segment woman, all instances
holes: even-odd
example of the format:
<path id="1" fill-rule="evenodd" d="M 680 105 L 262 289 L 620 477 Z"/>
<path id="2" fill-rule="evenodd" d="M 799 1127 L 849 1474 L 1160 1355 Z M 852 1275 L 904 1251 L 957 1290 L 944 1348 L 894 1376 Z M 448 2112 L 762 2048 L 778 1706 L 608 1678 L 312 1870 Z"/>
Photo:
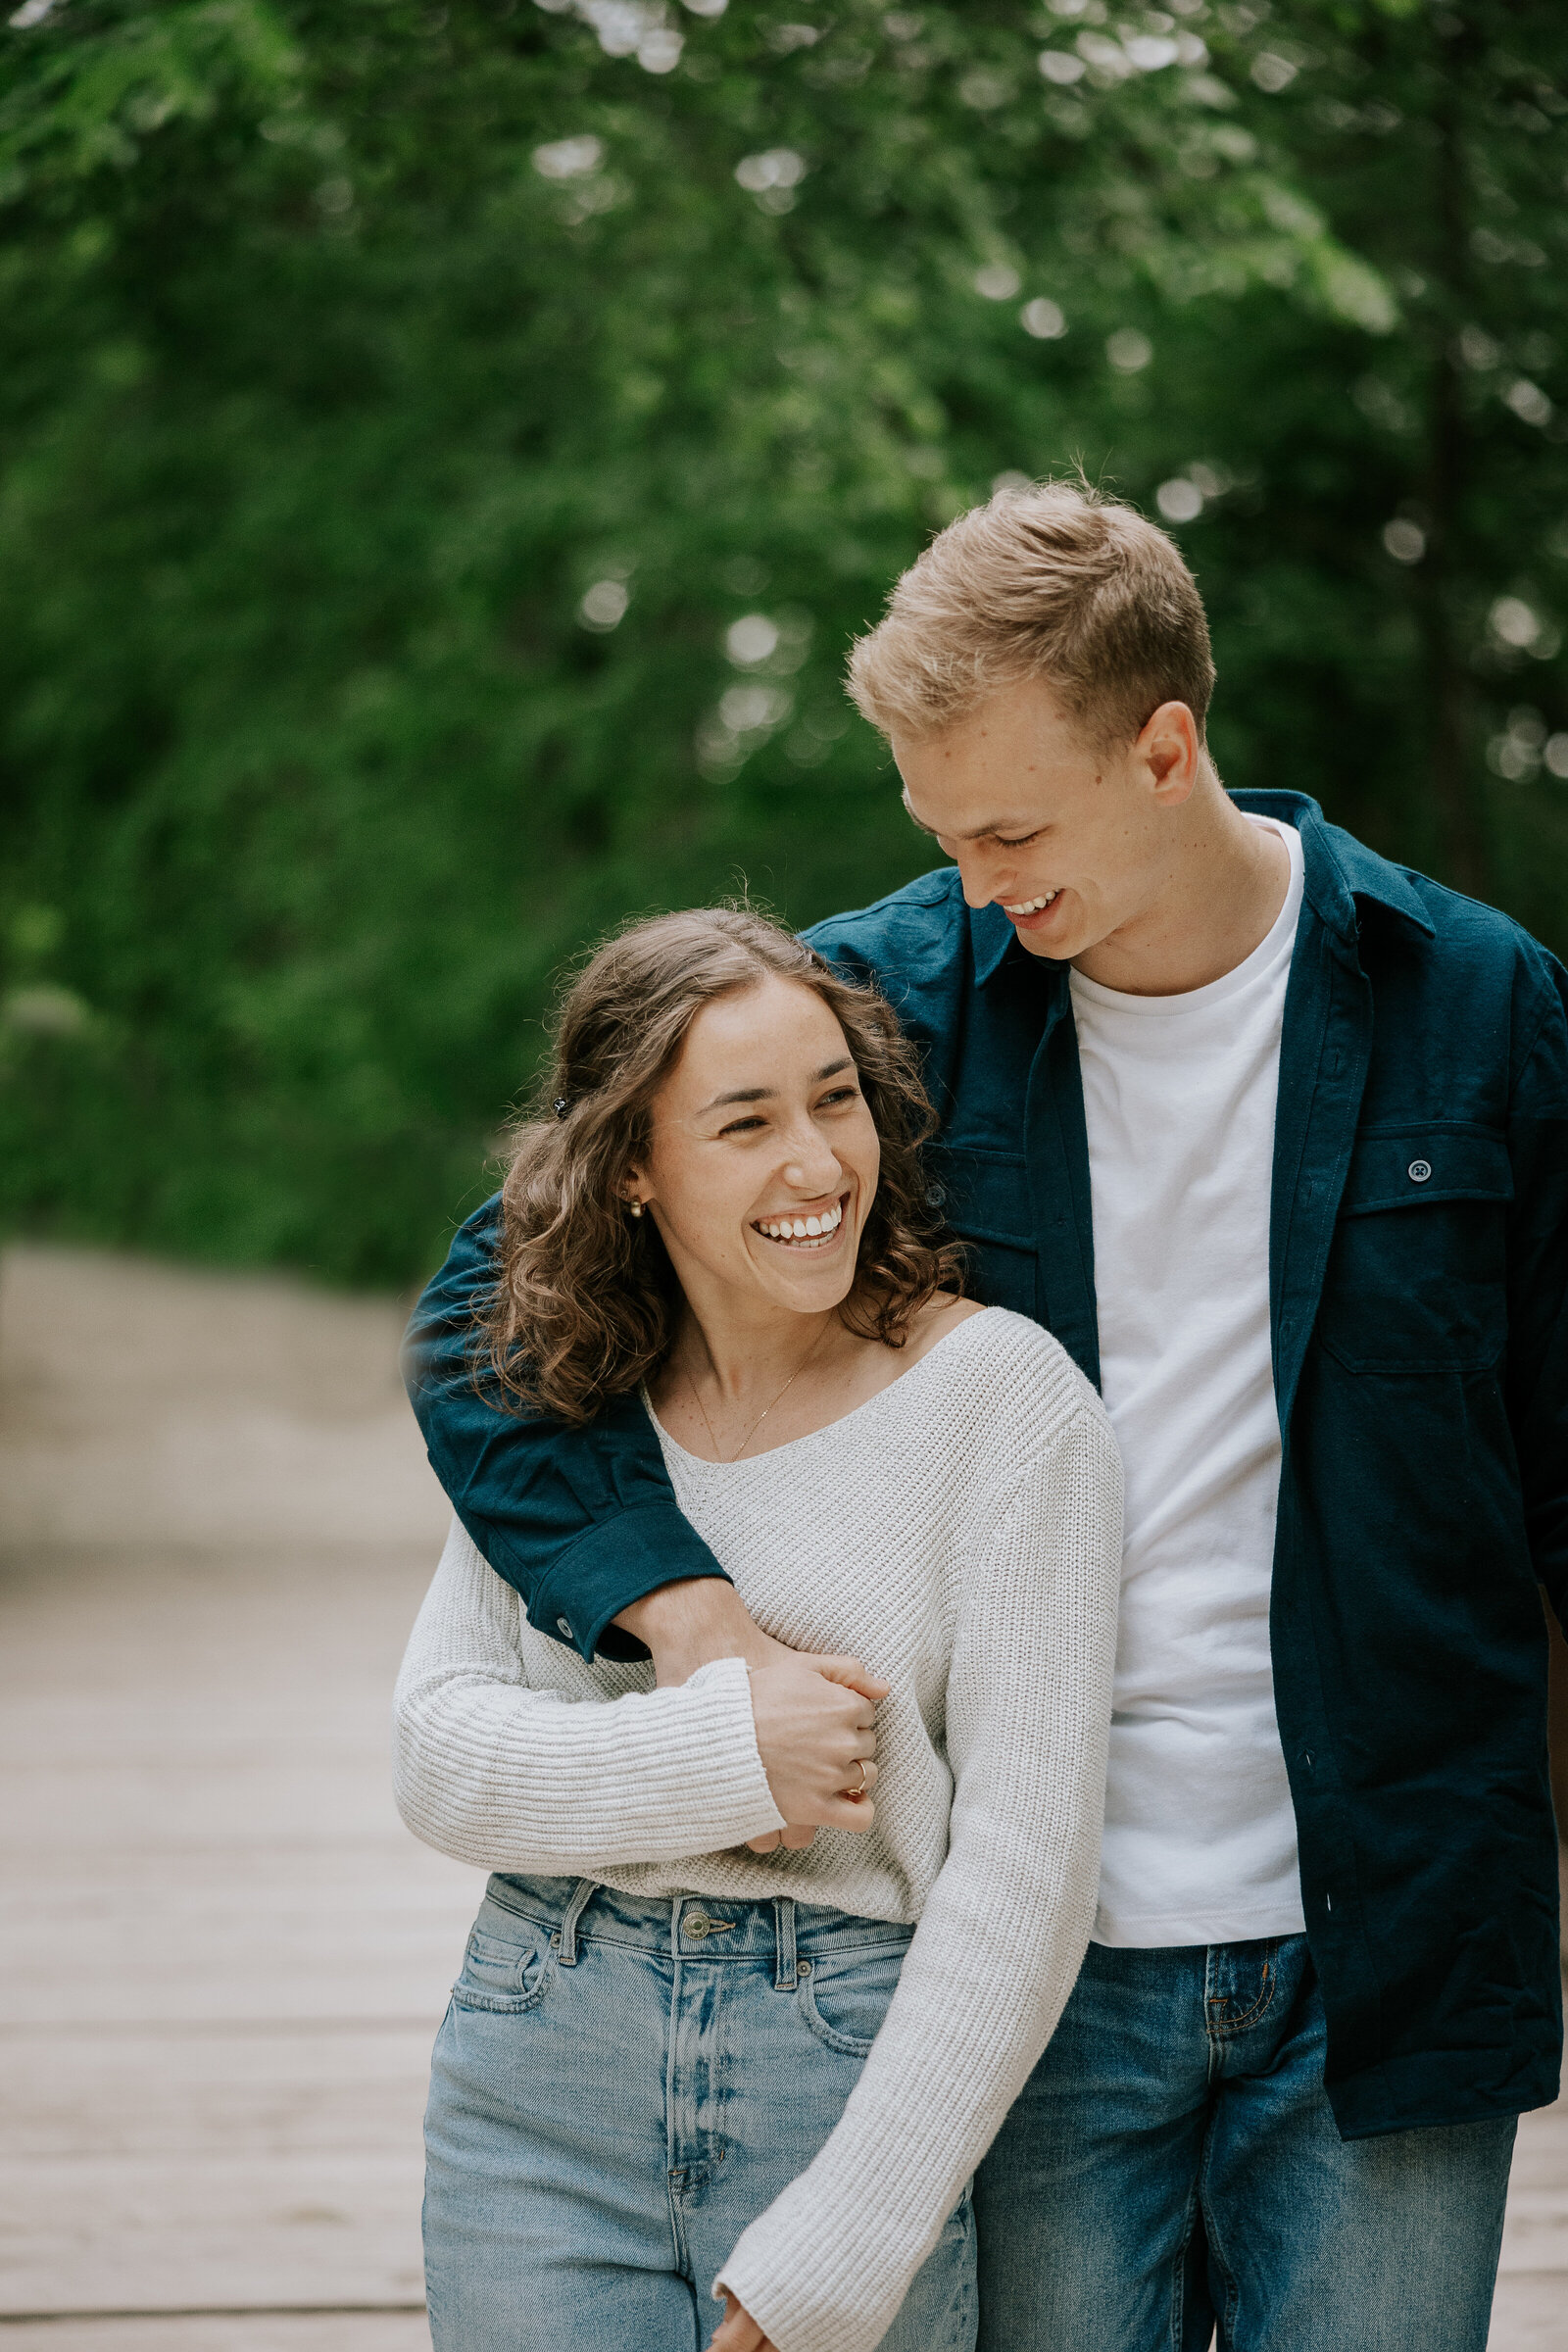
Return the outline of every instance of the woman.
<path id="1" fill-rule="evenodd" d="M 436 2352 L 697 2352 L 708 2284 L 727 2302 L 716 2352 L 968 2352 L 976 2322 L 969 2177 L 1045 2044 L 1079 1967 L 1094 1908 L 1120 1552 L 1120 1466 L 1099 1399 L 1054 1341 L 1030 1321 L 956 1297 L 956 1256 L 926 1229 L 916 1147 L 932 1124 L 910 1051 L 886 1004 L 752 912 L 703 909 L 638 925 L 599 951 L 564 1000 L 546 1116 L 522 1124 L 504 1193 L 503 1267 L 486 1375 L 517 1407 L 581 1421 L 641 1385 L 680 1502 L 780 1651 L 768 1665 L 724 1659 L 661 1690 L 648 1664 L 592 1663 L 537 1629 L 456 1525 L 412 1640 L 397 1692 L 398 1802 L 415 1833 L 493 1877 L 437 2043 L 427 2126 L 426 2262 Z M 789 1651 L 852 1653 L 815 1666 Z"/>

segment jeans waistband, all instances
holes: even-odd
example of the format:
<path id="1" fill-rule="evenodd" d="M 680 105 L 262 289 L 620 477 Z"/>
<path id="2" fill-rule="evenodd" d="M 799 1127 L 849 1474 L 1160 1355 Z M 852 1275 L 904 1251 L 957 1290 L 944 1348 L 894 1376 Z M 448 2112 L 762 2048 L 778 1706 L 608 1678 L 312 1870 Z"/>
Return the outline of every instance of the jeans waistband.
<path id="1" fill-rule="evenodd" d="M 861 1918 L 787 1896 L 752 1900 L 682 1893 L 657 1897 L 635 1896 L 608 1888 L 593 1881 L 498 1873 L 489 1880 L 486 1898 L 504 1910 L 544 1927 L 558 1945 L 562 1964 L 575 1965 L 578 1944 L 587 1936 L 692 1961 L 771 1963 L 780 1987 L 796 1984 L 798 1962 L 907 1944 L 914 1932 L 908 1924 Z"/>

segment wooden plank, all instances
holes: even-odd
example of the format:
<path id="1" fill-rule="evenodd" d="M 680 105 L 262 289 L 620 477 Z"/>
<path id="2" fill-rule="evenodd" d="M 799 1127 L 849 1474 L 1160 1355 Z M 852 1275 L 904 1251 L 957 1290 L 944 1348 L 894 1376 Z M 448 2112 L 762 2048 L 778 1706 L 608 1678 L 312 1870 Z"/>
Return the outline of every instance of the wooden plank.
<path id="1" fill-rule="evenodd" d="M 3 1561 L 6 1637 L 0 1666 L 0 1870 L 25 1896 L 0 1916 L 0 2022 L 75 2026 L 122 2021 L 439 2017 L 482 1877 L 416 1844 L 397 1820 L 389 1786 L 389 1701 L 398 1656 L 432 1567 L 428 1550 L 385 1549 L 31 1554 Z"/>
<path id="2" fill-rule="evenodd" d="M 1487 2352 L 1563 2352 L 1568 2342 L 1568 2279 L 1561 2272 L 1545 2273 L 1515 2273 L 1499 2278 Z"/>
<path id="3" fill-rule="evenodd" d="M 72 2319 L 32 2322 L 0 2319 L 0 2344 L 6 2352 L 429 2352 L 429 2328 L 423 2312 L 398 2313 L 380 2311 L 366 2313 L 299 2314 L 244 2314 Z"/>
<path id="4" fill-rule="evenodd" d="M 103 1252 L 16 1246 L 0 1256 L 0 1542 L 11 1547 L 260 1543 L 279 1547 L 370 1540 L 438 1544 L 449 1511 L 430 1473 L 402 1391 L 397 1352 L 407 1308 L 397 1299 L 351 1298 L 283 1279 L 214 1274 Z"/>
<path id="5" fill-rule="evenodd" d="M 5 1873 L 23 1894 L 0 1922 L 0 2018 L 35 2029 L 175 2023 L 231 2024 L 249 2020 L 338 2021 L 351 2030 L 368 2021 L 439 2020 L 482 1886 L 480 1875 L 427 1864 L 410 1842 L 408 1856 L 343 1843 L 302 1852 L 229 1853 L 220 1846 L 177 1857 L 129 1851 L 82 1856 L 78 1878 L 65 1853 L 52 1866 Z M 0 1777 L 0 1805 L 14 1801 Z"/>
<path id="6" fill-rule="evenodd" d="M 425 2021 L 345 2033 L 335 2021 L 312 2031 L 258 2025 L 245 2029 L 7 2035 L 0 2045 L 6 2162 L 23 2175 L 36 2164 L 74 2161 L 144 2163 L 248 2152 L 270 2161 L 293 2152 L 311 2156 L 418 2148 L 431 2030 Z"/>
<path id="7" fill-rule="evenodd" d="M 248 2147 L 226 2154 L 211 2146 L 169 2157 L 117 2158 L 77 2153 L 0 2164 L 0 2308 L 11 2313 L 352 2304 L 417 2304 L 422 2295 L 419 2209 L 422 2170 L 416 2104 L 409 2131 L 389 2150 L 361 2143 L 334 2152 L 289 2145 L 270 2155 Z"/>
<path id="8" fill-rule="evenodd" d="M 1558 2275 L 1563 2325 L 1561 2342 L 1568 2346 L 1568 2098 L 1521 2119 L 1512 2174 L 1500 2267 L 1503 2275 L 1552 2273 Z"/>

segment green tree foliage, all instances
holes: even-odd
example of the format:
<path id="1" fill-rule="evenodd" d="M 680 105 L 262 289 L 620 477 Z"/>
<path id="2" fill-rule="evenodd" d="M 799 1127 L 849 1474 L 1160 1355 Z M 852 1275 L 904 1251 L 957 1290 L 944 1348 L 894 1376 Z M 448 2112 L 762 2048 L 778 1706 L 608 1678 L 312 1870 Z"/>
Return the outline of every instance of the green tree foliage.
<path id="1" fill-rule="evenodd" d="M 553 971 L 623 913 L 752 886 L 801 921 L 898 884 L 931 858 L 902 819 L 884 750 L 842 702 L 842 652 L 928 533 L 1002 476 L 1081 464 L 1176 528 L 1211 600 L 1222 681 L 1213 741 L 1231 781 L 1305 788 L 1382 846 L 1504 902 L 1559 945 L 1568 933 L 1568 699 L 1556 644 L 1568 514 L 1559 398 L 1568 31 L 1546 5 L 1299 0 L 1113 12 L 1101 0 L 884 7 L 858 0 L 458 0 L 444 8 L 388 0 L 24 0 L 0 34 L 0 762 L 7 825 L 0 878 L 0 1212 L 15 1223 L 366 1279 L 407 1278 L 432 1259 L 451 1210 L 479 1196 L 489 1137 L 531 1067 Z"/>

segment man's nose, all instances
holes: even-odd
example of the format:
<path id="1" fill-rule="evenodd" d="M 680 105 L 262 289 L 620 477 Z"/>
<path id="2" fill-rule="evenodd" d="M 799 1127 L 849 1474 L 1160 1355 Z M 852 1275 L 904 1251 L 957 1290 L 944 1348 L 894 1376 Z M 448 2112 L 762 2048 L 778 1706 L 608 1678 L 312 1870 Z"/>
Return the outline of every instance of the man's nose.
<path id="1" fill-rule="evenodd" d="M 997 886 L 998 872 L 994 862 L 972 856 L 958 858 L 961 884 L 966 905 L 973 908 L 983 907 L 999 895 Z"/>

